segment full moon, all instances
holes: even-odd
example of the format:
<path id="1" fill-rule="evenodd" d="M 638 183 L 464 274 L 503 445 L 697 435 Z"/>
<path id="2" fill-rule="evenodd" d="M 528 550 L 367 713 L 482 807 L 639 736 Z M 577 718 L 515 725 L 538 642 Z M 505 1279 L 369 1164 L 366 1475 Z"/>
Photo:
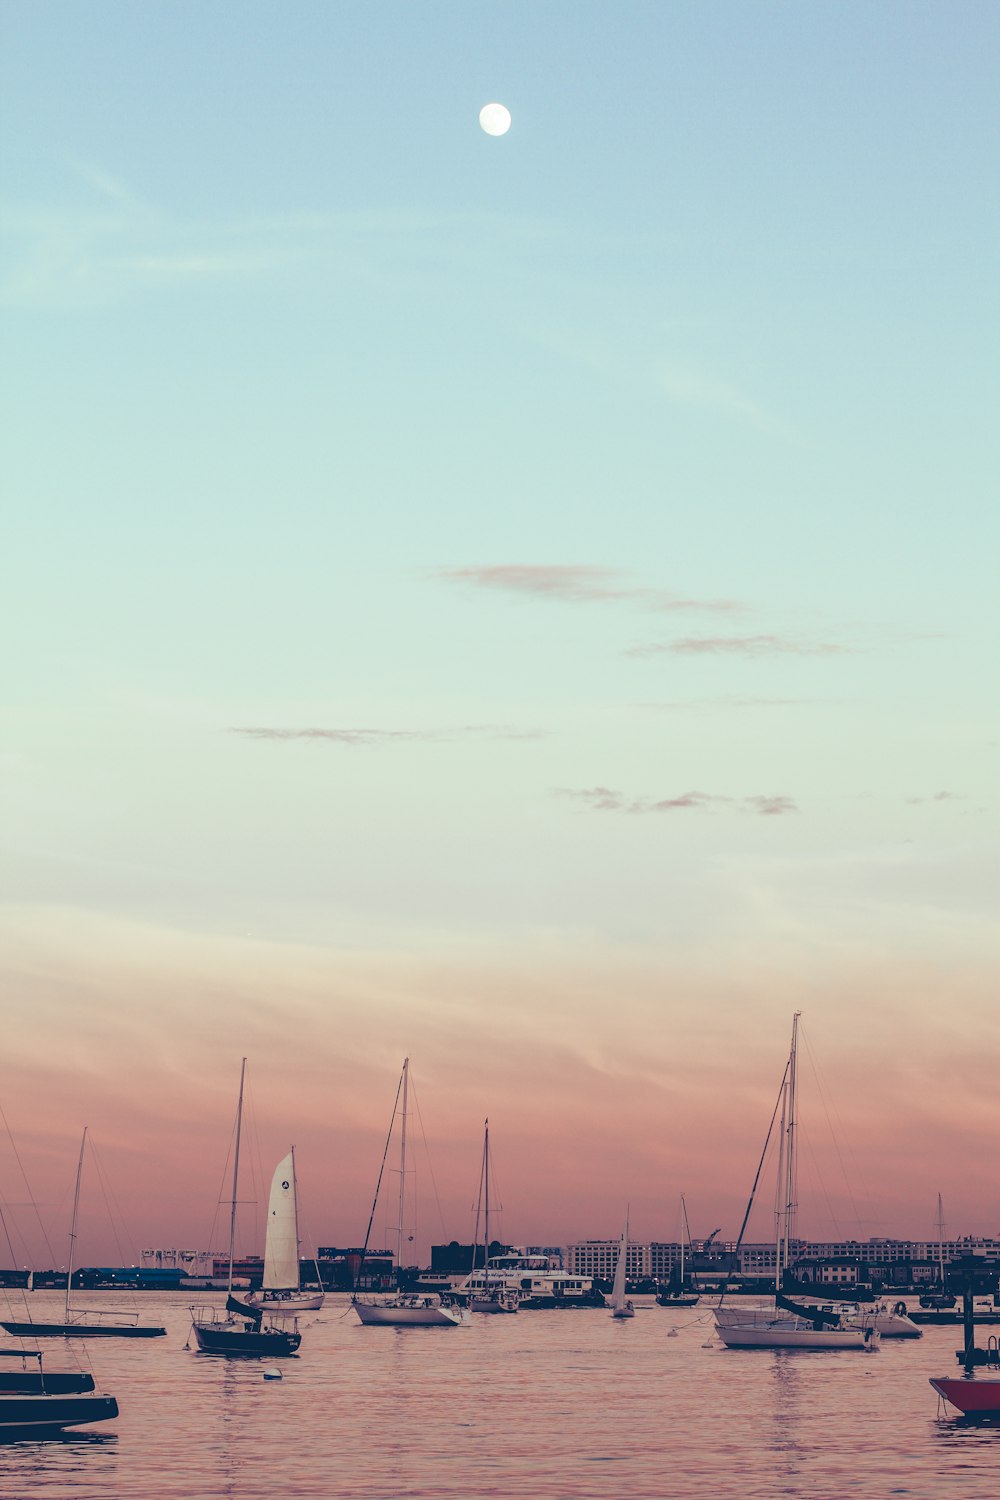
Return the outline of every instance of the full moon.
<path id="1" fill-rule="evenodd" d="M 479 114 L 479 122 L 484 132 L 491 136 L 501 136 L 507 133 L 511 125 L 511 115 L 507 108 L 498 102 L 492 102 L 483 106 Z"/>

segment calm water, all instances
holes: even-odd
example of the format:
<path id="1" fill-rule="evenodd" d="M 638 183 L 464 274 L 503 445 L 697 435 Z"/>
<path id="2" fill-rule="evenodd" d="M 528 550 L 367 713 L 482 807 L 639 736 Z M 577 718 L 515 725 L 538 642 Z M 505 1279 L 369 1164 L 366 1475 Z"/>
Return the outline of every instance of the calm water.
<path id="1" fill-rule="evenodd" d="M 184 1349 L 189 1320 L 185 1299 L 148 1295 L 139 1299 L 143 1320 L 164 1323 L 169 1336 L 155 1341 L 92 1341 L 87 1350 L 99 1387 L 119 1397 L 120 1420 L 64 1439 L 0 1445 L 0 1495 L 6 1500 L 45 1496 L 81 1500 L 347 1497 L 369 1500 L 478 1500 L 482 1497 L 531 1497 L 535 1500 L 609 1500 L 613 1497 L 779 1497 L 970 1500 L 1000 1495 L 1000 1429 L 940 1417 L 928 1375 L 954 1372 L 960 1330 L 931 1330 L 919 1342 L 885 1342 L 878 1354 L 733 1352 L 703 1346 L 713 1327 L 702 1308 L 673 1313 L 640 1299 L 636 1318 L 620 1323 L 603 1311 L 523 1312 L 513 1317 L 477 1317 L 468 1329 L 362 1329 L 343 1297 L 299 1321 L 304 1333 L 301 1357 L 281 1363 L 283 1381 L 263 1381 L 260 1363 L 213 1359 Z M 34 1293 L 35 1316 L 60 1305 L 59 1295 Z M 51 1339 L 51 1366 L 66 1366 L 68 1346 Z M 124 1300 L 92 1297 L 95 1306 Z"/>

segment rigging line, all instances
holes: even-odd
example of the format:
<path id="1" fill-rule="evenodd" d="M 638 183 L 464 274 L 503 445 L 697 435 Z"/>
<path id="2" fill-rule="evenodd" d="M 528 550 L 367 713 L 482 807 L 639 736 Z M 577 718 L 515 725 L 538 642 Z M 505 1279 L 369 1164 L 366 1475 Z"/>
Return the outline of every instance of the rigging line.
<path id="1" fill-rule="evenodd" d="M 260 1233 L 259 1210 L 266 1183 L 263 1167 L 257 1110 L 249 1067 L 245 1082 L 243 1127 L 244 1141 L 247 1148 L 244 1152 L 244 1159 L 248 1157 L 248 1169 L 250 1197 L 240 1201 L 244 1206 L 253 1206 L 252 1225 L 252 1238 L 247 1234 L 245 1226 L 243 1236 L 244 1254 L 248 1237 L 253 1245 L 259 1244 Z"/>
<path id="2" fill-rule="evenodd" d="M 219 1224 L 220 1210 L 224 1207 L 229 1210 L 231 1203 L 231 1192 L 226 1186 L 230 1176 L 230 1167 L 235 1146 L 238 1118 L 238 1113 L 233 1117 L 227 1153 L 217 1191 L 216 1205 L 212 1218 L 208 1242 L 208 1250 L 214 1259 L 215 1253 L 214 1242 Z"/>
<path id="3" fill-rule="evenodd" d="M 97 1182 L 101 1191 L 117 1253 L 121 1266 L 125 1266 L 125 1256 L 119 1236 L 115 1214 L 117 1210 L 124 1231 L 125 1226 L 119 1210 L 113 1199 L 103 1162 L 94 1145 L 92 1135 L 88 1139 Z"/>
<path id="4" fill-rule="evenodd" d="M 844 1132 L 843 1122 L 836 1110 L 831 1111 L 828 1095 L 820 1069 L 809 1042 L 808 1035 L 804 1035 L 806 1053 L 819 1097 L 823 1106 L 832 1142 L 854 1215 L 856 1225 L 860 1228 L 863 1220 L 855 1198 L 852 1179 L 847 1170 L 840 1145 L 840 1139 Z M 852 1151 L 851 1159 L 856 1181 L 860 1181 L 870 1218 L 874 1217 L 874 1204 L 859 1165 Z M 839 1130 L 834 1128 L 834 1116 Z"/>
<path id="5" fill-rule="evenodd" d="M 28 1197 L 42 1236 L 43 1241 L 52 1265 L 55 1265 L 55 1256 L 29 1182 L 19 1153 L 5 1113 L 0 1104 L 0 1114 L 14 1157 L 17 1162 Z"/>
<path id="6" fill-rule="evenodd" d="M 750 1196 L 736 1243 L 731 1256 L 731 1265 L 735 1266 L 743 1241 L 770 1143 L 773 1130 L 788 1079 L 790 1059 L 786 1064 L 762 1151 Z M 720 1297 L 719 1306 L 724 1302 L 725 1290 Z"/>
<path id="7" fill-rule="evenodd" d="M 372 1206 L 357 1274 L 356 1284 L 360 1284 L 361 1273 L 367 1254 L 372 1226 L 378 1203 L 380 1188 L 389 1151 L 402 1088 L 403 1076 L 401 1072 L 398 1084 L 375 1190 Z"/>
<path id="8" fill-rule="evenodd" d="M 427 1139 L 418 1099 L 411 1077 L 411 1090 L 424 1147 L 424 1153 L 428 1171 L 431 1181 L 438 1213 L 442 1234 L 447 1233 L 443 1212 L 431 1161 Z M 414 1193 L 414 1202 L 417 1197 Z"/>
<path id="9" fill-rule="evenodd" d="M 834 1236 L 837 1240 L 843 1238 L 840 1223 L 832 1202 L 820 1165 L 813 1147 L 812 1140 L 808 1133 L 800 1129 L 800 1142 L 804 1142 L 805 1147 L 829 1217 L 829 1222 L 833 1225 Z"/>

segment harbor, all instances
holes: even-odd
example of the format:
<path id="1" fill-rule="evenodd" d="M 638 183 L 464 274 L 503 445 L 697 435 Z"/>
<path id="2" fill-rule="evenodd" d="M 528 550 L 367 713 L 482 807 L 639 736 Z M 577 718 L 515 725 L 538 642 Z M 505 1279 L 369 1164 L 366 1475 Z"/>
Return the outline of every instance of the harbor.
<path id="1" fill-rule="evenodd" d="M 149 1294 L 149 1314 L 168 1328 L 155 1346 L 108 1342 L 94 1353 L 98 1385 L 116 1391 L 121 1410 L 118 1421 L 68 1442 L 19 1444 L 2 1451 L 6 1491 L 22 1500 L 145 1500 L 151 1493 L 164 1500 L 270 1500 L 275 1493 L 354 1500 L 482 1500 L 495 1496 L 534 1500 L 541 1494 L 584 1500 L 711 1500 L 734 1495 L 763 1500 L 785 1492 L 879 1500 L 896 1491 L 918 1500 L 993 1500 L 996 1430 L 943 1413 L 927 1375 L 958 1370 L 954 1329 L 929 1329 L 922 1340 L 885 1343 L 875 1354 L 724 1351 L 712 1337 L 712 1319 L 701 1308 L 670 1311 L 639 1295 L 634 1319 L 619 1324 L 602 1309 L 533 1313 L 530 1317 L 480 1318 L 467 1329 L 375 1330 L 358 1325 L 345 1294 L 333 1294 L 316 1318 L 304 1320 L 300 1357 L 282 1362 L 280 1380 L 265 1381 L 266 1362 L 218 1359 L 186 1349 L 191 1313 L 180 1296 Z M 58 1296 L 38 1292 L 39 1302 L 58 1308 Z"/>

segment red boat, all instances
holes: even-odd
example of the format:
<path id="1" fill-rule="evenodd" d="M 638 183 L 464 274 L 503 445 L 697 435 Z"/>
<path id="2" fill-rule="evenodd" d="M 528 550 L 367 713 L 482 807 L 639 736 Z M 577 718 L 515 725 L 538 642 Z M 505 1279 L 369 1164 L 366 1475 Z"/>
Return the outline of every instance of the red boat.
<path id="1" fill-rule="evenodd" d="M 993 1378 L 931 1378 L 929 1382 L 934 1389 L 964 1415 L 977 1416 L 1000 1416 L 1000 1380 Z"/>

